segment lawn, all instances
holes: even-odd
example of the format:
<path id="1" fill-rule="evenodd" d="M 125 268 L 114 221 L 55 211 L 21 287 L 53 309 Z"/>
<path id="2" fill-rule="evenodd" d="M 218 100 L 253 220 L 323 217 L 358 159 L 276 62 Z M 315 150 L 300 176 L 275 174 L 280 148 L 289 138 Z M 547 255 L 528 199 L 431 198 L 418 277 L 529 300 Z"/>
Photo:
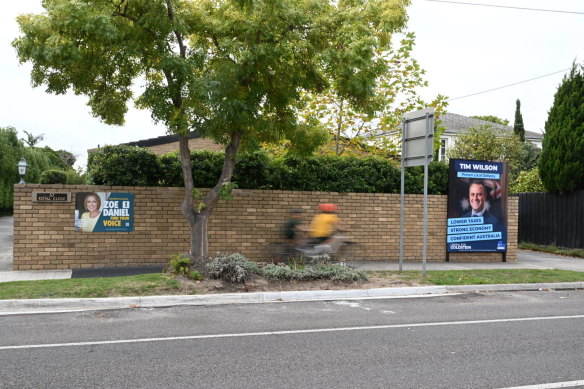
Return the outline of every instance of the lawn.
<path id="1" fill-rule="evenodd" d="M 74 298 L 93 298 L 104 297 L 191 294 L 196 293 L 195 288 L 191 288 L 188 283 L 195 285 L 192 281 L 178 280 L 163 274 L 148 274 L 128 277 L 96 278 L 8 282 L 0 283 L 0 299 Z M 565 271 L 565 270 L 496 269 L 494 270 L 450 271 L 428 271 L 426 278 L 418 271 L 406 271 L 401 273 L 392 271 L 374 271 L 366 272 L 370 282 L 342 284 L 344 289 L 364 289 L 376 287 L 372 280 L 387 279 L 393 282 L 400 281 L 407 285 L 463 285 L 486 284 L 543 283 L 584 281 L 584 272 Z M 195 284 L 201 286 L 208 282 L 218 283 L 216 280 L 203 280 Z M 273 284 L 275 290 L 281 290 L 282 282 Z M 307 281 L 307 287 L 312 285 Z M 245 292 L 245 288 L 238 291 Z"/>

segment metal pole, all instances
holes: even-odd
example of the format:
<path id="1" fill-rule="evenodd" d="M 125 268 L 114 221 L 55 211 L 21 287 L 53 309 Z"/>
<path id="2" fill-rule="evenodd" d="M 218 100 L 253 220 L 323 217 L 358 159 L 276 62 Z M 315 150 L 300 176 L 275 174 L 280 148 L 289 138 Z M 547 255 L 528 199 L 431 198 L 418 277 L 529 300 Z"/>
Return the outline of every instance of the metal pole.
<path id="1" fill-rule="evenodd" d="M 424 162 L 424 214 L 423 237 L 423 269 L 422 273 L 424 277 L 426 274 L 427 250 L 427 220 L 428 206 L 427 201 L 428 193 L 428 153 L 429 129 L 430 122 L 429 118 L 429 114 L 430 113 L 426 112 L 426 120 L 425 124 L 426 130 L 425 139 Z"/>
<path id="2" fill-rule="evenodd" d="M 405 131 L 406 127 L 405 118 L 402 123 L 402 139 L 401 162 L 401 180 L 400 203 L 400 243 L 399 266 L 399 272 L 402 272 L 403 268 L 404 242 L 404 212 L 405 194 L 404 196 L 405 188 L 405 162 L 404 160 L 406 153 Z"/>

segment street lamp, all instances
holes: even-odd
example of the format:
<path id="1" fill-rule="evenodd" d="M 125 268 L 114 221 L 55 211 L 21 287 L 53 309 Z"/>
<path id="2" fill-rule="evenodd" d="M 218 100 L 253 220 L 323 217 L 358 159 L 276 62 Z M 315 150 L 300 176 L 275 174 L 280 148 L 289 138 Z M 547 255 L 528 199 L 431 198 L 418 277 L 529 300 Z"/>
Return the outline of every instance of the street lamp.
<path id="1" fill-rule="evenodd" d="M 21 177 L 19 184 L 25 184 L 24 178 L 28 165 L 25 160 L 24 157 L 22 157 L 16 166 L 17 166 L 19 173 Z"/>

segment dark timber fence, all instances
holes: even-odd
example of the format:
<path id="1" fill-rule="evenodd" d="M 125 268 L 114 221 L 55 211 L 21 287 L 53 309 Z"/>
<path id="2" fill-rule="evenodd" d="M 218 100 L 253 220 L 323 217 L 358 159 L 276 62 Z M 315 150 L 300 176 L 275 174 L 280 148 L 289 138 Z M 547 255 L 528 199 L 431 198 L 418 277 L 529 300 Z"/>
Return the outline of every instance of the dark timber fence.
<path id="1" fill-rule="evenodd" d="M 564 195 L 549 193 L 519 193 L 519 241 L 545 245 L 555 245 L 560 247 L 584 249 L 584 191 L 580 190 Z"/>

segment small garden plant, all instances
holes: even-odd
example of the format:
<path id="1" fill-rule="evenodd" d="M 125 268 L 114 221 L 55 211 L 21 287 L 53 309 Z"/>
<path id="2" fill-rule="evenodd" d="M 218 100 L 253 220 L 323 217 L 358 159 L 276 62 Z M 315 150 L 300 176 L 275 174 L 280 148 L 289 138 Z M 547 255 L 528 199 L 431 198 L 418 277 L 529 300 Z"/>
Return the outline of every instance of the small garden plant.
<path id="1" fill-rule="evenodd" d="M 244 282 L 253 278 L 254 275 L 260 274 L 259 268 L 255 262 L 248 261 L 244 256 L 238 253 L 230 254 L 226 254 L 218 253 L 216 257 L 212 259 L 212 261 L 207 264 L 207 270 L 211 278 L 222 279 L 229 282 L 240 283 Z"/>
<path id="2" fill-rule="evenodd" d="M 201 280 L 204 278 L 202 274 L 196 270 L 191 268 L 192 264 L 191 258 L 185 255 L 177 254 L 173 254 L 167 266 L 162 270 L 166 273 L 177 275 L 181 275 L 186 277 L 192 280 Z"/>
<path id="3" fill-rule="evenodd" d="M 225 254 L 219 253 L 207 266 L 208 273 L 211 278 L 222 279 L 229 282 L 240 283 L 251 280 L 257 275 L 261 275 L 274 282 L 295 280 L 300 281 L 309 281 L 321 279 L 327 279 L 337 282 L 363 282 L 367 281 L 367 277 L 365 273 L 350 268 L 339 264 L 331 264 L 329 256 L 324 256 L 316 261 L 311 261 L 315 264 L 308 264 L 303 261 L 299 262 L 294 262 L 290 265 L 268 265 L 261 267 L 256 263 L 248 260 L 242 255 L 238 253 L 232 254 Z"/>

